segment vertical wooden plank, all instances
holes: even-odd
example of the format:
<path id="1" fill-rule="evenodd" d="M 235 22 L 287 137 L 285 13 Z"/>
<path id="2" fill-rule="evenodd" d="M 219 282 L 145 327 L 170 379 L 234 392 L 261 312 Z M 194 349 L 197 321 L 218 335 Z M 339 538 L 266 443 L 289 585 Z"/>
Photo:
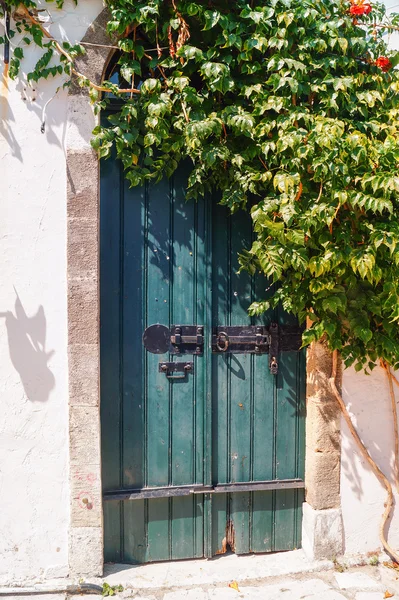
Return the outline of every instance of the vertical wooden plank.
<path id="1" fill-rule="evenodd" d="M 121 483 L 120 447 L 121 409 L 120 371 L 120 288 L 121 284 L 120 261 L 121 171 L 119 162 L 113 156 L 110 160 L 101 162 L 100 242 L 100 342 L 101 412 L 102 434 L 101 440 L 102 448 L 102 481 L 104 490 L 117 489 Z M 105 561 L 122 561 L 121 532 L 121 502 L 105 503 L 104 515 L 105 553 Z"/>
<path id="2" fill-rule="evenodd" d="M 149 562 L 171 560 L 170 536 L 171 506 L 171 499 L 167 498 L 148 499 L 147 530 L 147 559 Z"/>
<path id="3" fill-rule="evenodd" d="M 170 208 L 170 190 L 168 181 L 163 180 L 155 186 L 151 186 L 148 191 L 147 228 L 147 299 L 147 321 L 146 326 L 157 323 L 170 326 L 170 308 L 171 262 L 173 258 L 171 253 Z M 167 486 L 170 482 L 170 429 L 169 425 L 170 407 L 170 383 L 163 373 L 159 373 L 158 366 L 160 360 L 168 360 L 168 355 L 158 355 L 147 352 L 146 357 L 147 366 L 146 375 L 147 397 L 147 430 L 146 434 L 147 450 L 147 486 Z"/>
<path id="4" fill-rule="evenodd" d="M 166 179 L 148 188 L 147 211 L 146 267 L 147 271 L 146 292 L 146 326 L 157 323 L 170 327 L 170 300 L 172 252 L 170 222 L 171 218 L 170 185 Z M 171 397 L 170 383 L 163 373 L 159 373 L 158 366 L 160 360 L 168 360 L 169 354 L 161 355 L 146 353 L 146 486 L 168 486 L 171 481 L 170 461 L 171 457 L 170 401 Z M 170 500 L 167 498 L 148 500 L 147 553 L 148 561 L 165 560 L 170 559 Z"/>
<path id="5" fill-rule="evenodd" d="M 212 484 L 229 482 L 229 446 L 230 428 L 228 394 L 230 382 L 228 370 L 229 360 L 225 355 L 216 354 L 210 356 L 212 371 Z M 229 229 L 226 208 L 219 205 L 214 202 L 212 208 L 212 221 L 214 225 L 212 232 L 212 274 L 211 327 L 229 324 L 230 314 L 230 279 L 229 275 L 230 265 L 230 259 L 228 251 L 230 243 Z M 212 555 L 225 553 L 227 547 L 226 530 L 229 517 L 230 494 L 218 494 L 210 497 L 212 526 Z"/>
<path id="6" fill-rule="evenodd" d="M 252 493 L 252 507 L 251 530 L 251 544 L 250 551 L 255 553 L 270 552 L 273 550 L 273 521 L 274 517 L 273 502 L 273 492 L 258 491 Z"/>
<path id="7" fill-rule="evenodd" d="M 146 531 L 146 500 L 136 500 L 134 501 L 126 501 L 124 505 L 123 521 L 124 533 L 124 562 L 135 564 L 141 564 L 147 562 L 148 558 L 147 554 Z"/>
<path id="8" fill-rule="evenodd" d="M 199 557 L 203 557 L 203 544 L 202 539 L 203 535 L 202 514 L 202 510 L 203 500 L 202 495 L 194 495 L 185 497 L 172 499 L 171 544 L 171 558 L 174 560 Z"/>
<path id="9" fill-rule="evenodd" d="M 253 375 L 254 361 L 258 358 L 248 354 L 236 354 L 232 353 L 229 358 L 230 398 L 230 478 L 230 482 L 251 481 L 252 438 L 251 431 L 253 404 Z M 231 309 L 230 324 L 242 326 L 251 324 L 247 311 L 252 299 L 252 287 L 251 276 L 246 272 L 239 273 L 238 253 L 244 248 L 250 248 L 251 232 L 251 225 L 249 215 L 241 212 L 231 217 L 230 266 L 231 290 L 230 295 Z M 234 530 L 234 549 L 239 554 L 248 553 L 250 548 L 250 537 L 251 493 L 232 493 L 230 503 L 231 519 Z"/>
<path id="10" fill-rule="evenodd" d="M 122 248 L 123 252 L 122 263 L 123 286 L 121 290 L 122 318 L 122 365 L 121 374 L 123 406 L 123 439 L 122 470 L 123 486 L 127 488 L 140 488 L 144 486 L 144 395 L 143 391 L 144 375 L 144 348 L 142 342 L 142 335 L 144 327 L 143 301 L 144 281 L 144 250 L 145 192 L 144 188 L 130 188 L 125 180 L 122 222 L 123 232 Z M 144 501 L 124 502 L 124 559 L 129 562 L 144 562 L 146 555 L 145 542 Z"/>
<path id="11" fill-rule="evenodd" d="M 297 494 L 295 489 L 275 490 L 275 519 L 274 542 L 274 551 L 293 550 L 296 546 L 296 533 Z"/>
<path id="12" fill-rule="evenodd" d="M 202 445 L 202 466 L 203 480 L 206 485 L 211 485 L 213 480 L 213 458 L 215 450 L 213 444 L 213 390 L 214 364 L 212 359 L 211 346 L 213 303 L 212 275 L 213 271 L 213 237 L 214 225 L 212 221 L 214 200 L 213 196 L 206 196 L 203 205 L 203 211 L 198 211 L 198 223 L 203 213 L 203 233 L 202 238 L 204 242 L 198 246 L 198 258 L 199 262 L 202 256 L 205 267 L 204 271 L 203 294 L 204 302 L 203 306 L 204 344 L 203 389 L 204 404 L 202 414 L 203 418 L 202 427 L 203 440 Z M 203 555 L 209 559 L 213 554 L 212 545 L 212 516 L 213 498 L 212 494 L 204 494 L 203 499 Z"/>
<path id="13" fill-rule="evenodd" d="M 230 494 L 214 494 L 212 497 L 212 555 L 219 555 L 224 554 L 227 550 L 227 530 L 230 499 Z"/>
<path id="14" fill-rule="evenodd" d="M 171 321 L 175 324 L 203 324 L 198 318 L 203 310 L 204 301 L 203 296 L 205 277 L 204 272 L 205 266 L 203 250 L 200 261 L 198 255 L 199 235 L 198 204 L 185 202 L 185 193 L 188 173 L 180 169 L 175 175 L 173 181 L 172 223 L 173 251 L 173 290 L 171 300 L 172 314 Z M 183 485 L 195 482 L 203 482 L 203 468 L 197 473 L 197 459 L 198 453 L 197 442 L 199 436 L 201 457 L 203 459 L 203 431 L 197 432 L 198 418 L 200 416 L 200 426 L 203 427 L 204 393 L 203 376 L 204 356 L 196 356 L 193 374 L 188 374 L 184 380 L 173 382 L 171 386 L 172 400 L 171 418 L 172 434 L 172 448 L 171 473 L 173 485 Z M 196 556 L 197 552 L 196 546 L 199 541 L 196 536 L 199 532 L 196 526 L 197 522 L 198 502 L 202 498 L 172 498 L 171 548 L 173 558 L 187 558 Z M 189 358 L 184 355 L 174 358 L 179 361 Z M 204 231 L 204 224 L 201 222 L 201 230 Z M 197 396 L 197 385 L 201 395 Z"/>
<path id="15" fill-rule="evenodd" d="M 274 463 L 275 441 L 274 431 L 275 413 L 274 409 L 275 391 L 275 378 L 269 371 L 269 354 L 254 357 L 253 384 L 254 388 L 253 411 L 253 420 L 251 426 L 253 442 L 251 464 L 253 481 L 274 479 Z M 258 491 L 252 493 L 251 538 L 251 552 L 271 552 L 273 548 L 273 527 L 274 513 L 273 492 Z M 275 288 L 262 273 L 256 273 L 253 277 L 253 300 L 265 300 L 273 294 Z M 268 325 L 276 320 L 274 309 L 269 309 L 266 313 L 253 318 L 253 325 Z"/>
<path id="16" fill-rule="evenodd" d="M 297 362 L 299 359 L 299 353 L 295 352 L 280 353 L 279 362 L 277 401 L 276 428 L 276 479 L 283 479 L 293 478 L 297 476 L 297 459 L 298 429 L 297 424 L 299 416 L 300 406 L 300 402 L 298 396 L 297 373 Z"/>
<path id="17" fill-rule="evenodd" d="M 212 480 L 214 484 L 229 482 L 229 422 L 228 389 L 229 383 L 228 368 L 229 360 L 226 355 L 214 354 L 212 358 L 212 439 L 213 448 L 212 465 Z M 229 229 L 226 208 L 219 205 L 213 205 L 212 221 L 219 225 L 213 228 L 212 237 L 212 326 L 230 325 L 230 258 L 228 250 L 230 242 Z"/>
<path id="18" fill-rule="evenodd" d="M 196 311 L 195 306 L 197 301 L 195 284 L 197 269 L 202 267 L 196 263 L 195 222 L 195 206 L 193 202 L 186 203 L 185 198 L 186 177 L 184 173 L 174 175 L 173 183 L 172 214 L 172 232 L 173 260 L 171 265 L 173 286 L 171 296 L 171 320 L 173 324 L 188 325 L 195 324 Z M 202 374 L 195 372 L 187 374 L 185 378 L 171 383 L 172 404 L 171 409 L 171 437 L 172 441 L 171 452 L 171 484 L 176 485 L 191 484 L 194 480 L 195 427 L 194 398 L 194 378 L 198 378 Z M 191 356 L 182 355 L 175 357 L 176 362 L 191 360 Z"/>

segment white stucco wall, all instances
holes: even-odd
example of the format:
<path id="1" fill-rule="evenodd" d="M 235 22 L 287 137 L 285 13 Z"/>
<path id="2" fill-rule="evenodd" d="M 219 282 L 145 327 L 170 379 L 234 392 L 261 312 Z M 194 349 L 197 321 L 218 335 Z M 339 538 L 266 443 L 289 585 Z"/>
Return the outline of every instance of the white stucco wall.
<path id="1" fill-rule="evenodd" d="M 361 455 L 345 423 L 342 420 L 341 497 L 345 536 L 345 553 L 350 554 L 371 552 L 381 547 L 378 531 L 386 497 L 386 492 Z M 394 456 L 394 440 L 391 402 L 387 378 L 382 368 L 375 369 L 370 377 L 356 372 L 351 368 L 343 373 L 343 397 L 358 432 L 373 458 L 385 475 L 388 476 L 394 488 L 393 474 Z M 399 513 L 397 504 L 390 526 L 388 539 L 393 548 L 399 548 Z M 399 398 L 399 388 L 395 387 L 395 393 L 398 404 Z"/>
<path id="2" fill-rule="evenodd" d="M 0 96 L 0 248 L 1 280 L 0 307 L 0 499 L 0 584 L 68 575 L 68 541 L 69 505 L 68 472 L 68 422 L 66 260 L 66 188 L 65 147 L 67 96 L 65 90 L 61 90 L 47 107 L 45 134 L 40 133 L 43 107 L 62 83 L 61 79 L 35 84 L 35 91 L 19 82 L 5 81 L 1 71 Z M 57 14 L 50 31 L 59 39 L 79 40 L 102 8 L 102 0 L 83 0 L 76 9 L 70 2 Z M 23 63 L 27 72 L 41 52 L 37 52 L 35 58 L 29 50 L 29 63 Z"/>

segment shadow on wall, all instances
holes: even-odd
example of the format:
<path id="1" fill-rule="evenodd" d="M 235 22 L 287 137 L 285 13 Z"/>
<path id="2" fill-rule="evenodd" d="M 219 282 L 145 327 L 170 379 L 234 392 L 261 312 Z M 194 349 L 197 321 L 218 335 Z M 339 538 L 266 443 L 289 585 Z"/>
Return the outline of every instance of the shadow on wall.
<path id="1" fill-rule="evenodd" d="M 8 82 L 8 65 L 4 65 L 4 70 L 0 77 L 0 134 L 4 139 L 12 155 L 22 162 L 21 150 L 12 130 L 12 123 L 16 122 L 8 100 L 9 91 Z"/>
<path id="2" fill-rule="evenodd" d="M 55 378 L 48 366 L 48 361 L 53 356 L 54 351 L 46 352 L 46 319 L 42 305 L 33 317 L 27 316 L 16 290 L 15 315 L 10 311 L 0 312 L 0 317 L 4 317 L 7 331 L 10 357 L 13 365 L 19 374 L 27 397 L 32 402 L 44 402 L 48 400 L 51 391 L 55 385 Z"/>

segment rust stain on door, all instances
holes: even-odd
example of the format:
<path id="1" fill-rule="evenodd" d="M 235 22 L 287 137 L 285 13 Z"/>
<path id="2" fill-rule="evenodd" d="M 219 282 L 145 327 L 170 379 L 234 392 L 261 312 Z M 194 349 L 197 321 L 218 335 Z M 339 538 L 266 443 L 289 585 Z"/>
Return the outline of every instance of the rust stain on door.
<path id="1" fill-rule="evenodd" d="M 226 525 L 225 537 L 222 539 L 221 548 L 216 551 L 216 555 L 225 554 L 229 548 L 233 552 L 235 552 L 235 533 L 233 521 L 229 520 Z"/>

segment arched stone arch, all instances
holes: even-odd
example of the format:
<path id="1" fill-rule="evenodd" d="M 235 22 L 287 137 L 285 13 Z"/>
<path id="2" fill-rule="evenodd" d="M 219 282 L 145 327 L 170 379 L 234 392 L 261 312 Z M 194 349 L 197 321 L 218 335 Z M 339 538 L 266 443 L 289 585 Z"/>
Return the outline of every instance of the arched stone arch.
<path id="1" fill-rule="evenodd" d="M 66 150 L 67 170 L 68 337 L 69 378 L 70 478 L 71 501 L 70 512 L 69 559 L 71 575 L 88 576 L 101 575 L 103 570 L 103 528 L 101 483 L 99 358 L 100 354 L 99 303 L 99 161 L 90 144 L 95 119 L 86 89 L 73 84 L 69 94 Z M 306 499 L 303 526 L 303 546 L 311 558 L 332 558 L 343 552 L 343 534 L 340 504 L 340 412 L 327 382 L 331 372 L 331 355 L 320 343 L 313 346 L 308 356 L 306 472 Z M 85 56 L 78 59 L 76 65 L 79 71 L 100 85 L 113 50 L 105 27 L 110 14 L 105 8 L 88 29 L 82 41 L 87 43 Z"/>
<path id="2" fill-rule="evenodd" d="M 68 328 L 69 394 L 70 475 L 70 506 L 69 561 L 71 575 L 88 576 L 101 575 L 103 570 L 103 542 L 101 482 L 99 364 L 99 160 L 90 145 L 95 119 L 88 95 L 88 90 L 73 83 L 69 90 L 66 147 L 67 179 L 67 190 Z M 110 39 L 106 32 L 106 24 L 109 17 L 108 9 L 104 9 L 89 27 L 82 41 L 86 42 L 86 54 L 76 62 L 77 69 L 97 84 L 101 83 L 109 58 L 112 54 Z"/>

